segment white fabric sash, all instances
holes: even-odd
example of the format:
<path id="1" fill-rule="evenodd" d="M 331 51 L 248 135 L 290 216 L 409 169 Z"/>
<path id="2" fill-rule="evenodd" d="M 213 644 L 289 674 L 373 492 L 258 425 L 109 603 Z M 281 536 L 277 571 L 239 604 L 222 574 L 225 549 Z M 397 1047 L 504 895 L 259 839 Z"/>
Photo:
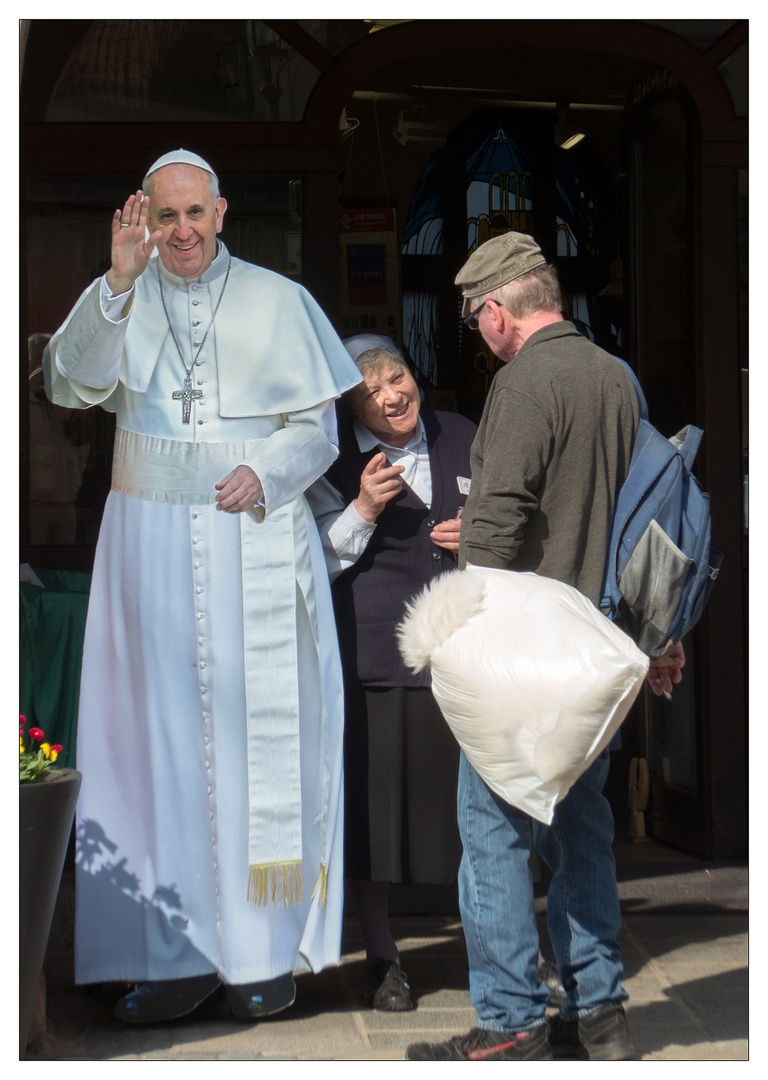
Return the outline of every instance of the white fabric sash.
<path id="1" fill-rule="evenodd" d="M 269 513 L 267 519 L 253 511 L 237 515 L 240 519 L 249 806 L 249 898 L 262 905 L 269 901 L 286 906 L 302 902 L 302 866 L 300 742 L 296 629 L 295 516 L 293 503 Z M 182 505 L 207 505 L 215 502 L 215 484 L 232 470 L 232 462 L 252 459 L 260 440 L 219 443 L 194 443 L 141 435 L 118 428 L 115 437 L 112 489 L 134 497 Z M 325 868 L 320 868 L 318 882 L 322 882 Z"/>

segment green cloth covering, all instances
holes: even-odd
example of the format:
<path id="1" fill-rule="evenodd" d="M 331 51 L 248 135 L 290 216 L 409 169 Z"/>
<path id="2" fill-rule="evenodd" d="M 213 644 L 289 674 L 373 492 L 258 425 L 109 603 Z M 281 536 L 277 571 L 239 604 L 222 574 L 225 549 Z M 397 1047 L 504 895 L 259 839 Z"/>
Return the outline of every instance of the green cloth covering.
<path id="1" fill-rule="evenodd" d="M 47 742 L 62 745 L 63 749 L 56 764 L 76 769 L 77 721 L 84 633 L 91 578 L 90 572 L 34 569 L 45 588 L 25 582 L 20 582 L 20 712 L 27 717 L 29 727 L 41 727 Z"/>

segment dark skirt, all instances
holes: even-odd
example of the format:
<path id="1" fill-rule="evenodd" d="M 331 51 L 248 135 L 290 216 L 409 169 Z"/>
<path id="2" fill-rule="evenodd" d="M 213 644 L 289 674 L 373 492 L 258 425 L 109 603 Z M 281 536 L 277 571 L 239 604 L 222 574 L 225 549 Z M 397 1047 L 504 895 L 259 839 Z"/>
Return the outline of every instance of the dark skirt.
<path id="1" fill-rule="evenodd" d="M 459 748 L 428 688 L 371 688 L 346 686 L 345 761 L 345 876 L 350 879 L 384 881 L 396 883 L 448 884 L 456 881 L 461 852 L 456 806 Z"/>

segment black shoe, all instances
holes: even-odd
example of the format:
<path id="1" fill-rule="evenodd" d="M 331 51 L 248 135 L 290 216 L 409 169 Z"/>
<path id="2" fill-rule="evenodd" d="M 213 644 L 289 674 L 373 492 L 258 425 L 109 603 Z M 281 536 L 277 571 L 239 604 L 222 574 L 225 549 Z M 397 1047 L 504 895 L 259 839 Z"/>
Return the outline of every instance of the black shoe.
<path id="1" fill-rule="evenodd" d="M 237 1020 L 254 1021 L 279 1013 L 293 1004 L 296 996 L 296 987 L 292 972 L 274 979 L 250 984 L 232 985 L 225 986 L 228 1005 L 232 1016 Z"/>
<path id="2" fill-rule="evenodd" d="M 378 959 L 372 959 L 366 962 L 363 997 L 367 1005 L 376 1010 L 396 1012 L 413 1010 L 416 1006 L 412 999 L 407 977 L 397 962 Z"/>
<path id="3" fill-rule="evenodd" d="M 164 981 L 149 981 L 142 984 L 135 990 L 121 998 L 114 1007 L 114 1016 L 124 1022 L 134 1024 L 145 1024 L 165 1022 L 181 1018 L 193 1012 L 211 995 L 219 988 L 220 983 L 216 974 L 196 977 Z"/>
<path id="4" fill-rule="evenodd" d="M 553 1056 L 547 1034 L 547 1024 L 519 1033 L 474 1028 L 467 1035 L 454 1037 L 443 1043 L 417 1043 L 409 1045 L 406 1051 L 406 1060 L 438 1061 L 457 1060 L 552 1060 Z"/>
<path id="5" fill-rule="evenodd" d="M 625 1012 L 621 1004 L 609 1004 L 577 1019 L 564 1019 L 558 1016 L 550 1020 L 550 1040 L 555 1059 L 619 1061 L 617 1060 L 635 1060 L 636 1054 L 630 1040 Z"/>
<path id="6" fill-rule="evenodd" d="M 550 994 L 549 1004 L 554 1007 L 562 1004 L 565 998 L 565 992 L 560 978 L 558 969 L 556 965 L 545 960 L 538 968 L 537 975 L 539 982 L 545 984 Z"/>

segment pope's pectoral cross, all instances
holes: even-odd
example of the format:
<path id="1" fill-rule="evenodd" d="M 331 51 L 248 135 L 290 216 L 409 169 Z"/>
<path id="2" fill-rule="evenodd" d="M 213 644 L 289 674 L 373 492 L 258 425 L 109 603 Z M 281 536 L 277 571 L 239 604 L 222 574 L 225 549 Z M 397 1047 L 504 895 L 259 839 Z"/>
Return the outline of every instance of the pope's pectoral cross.
<path id="1" fill-rule="evenodd" d="M 184 381 L 183 388 L 172 392 L 172 399 L 182 401 L 182 421 L 185 425 L 190 423 L 191 405 L 192 401 L 199 399 L 203 397 L 203 391 L 194 389 L 192 385 L 191 375 L 188 374 Z"/>

